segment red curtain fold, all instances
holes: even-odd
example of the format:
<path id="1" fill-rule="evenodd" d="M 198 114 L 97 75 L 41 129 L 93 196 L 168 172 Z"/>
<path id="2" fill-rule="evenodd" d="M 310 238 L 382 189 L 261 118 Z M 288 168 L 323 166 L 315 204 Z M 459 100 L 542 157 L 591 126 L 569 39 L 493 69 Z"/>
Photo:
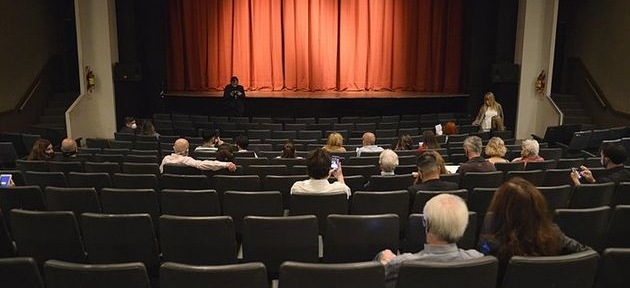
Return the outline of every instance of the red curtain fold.
<path id="1" fill-rule="evenodd" d="M 169 29 L 167 82 L 170 91 L 203 91 L 222 90 L 232 75 L 237 75 L 246 89 L 272 91 L 283 90 L 316 91 L 326 90 L 353 91 L 379 90 L 437 92 L 453 93 L 459 90 L 463 33 L 463 0 L 169 0 Z"/>

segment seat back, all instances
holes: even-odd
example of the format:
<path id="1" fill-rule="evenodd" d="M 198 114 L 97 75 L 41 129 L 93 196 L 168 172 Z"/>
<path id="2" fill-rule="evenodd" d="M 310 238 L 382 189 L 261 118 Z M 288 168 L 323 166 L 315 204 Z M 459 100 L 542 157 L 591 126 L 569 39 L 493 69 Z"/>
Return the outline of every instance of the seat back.
<path id="1" fill-rule="evenodd" d="M 48 164 L 50 173 L 51 172 L 62 172 L 67 174 L 69 172 L 84 172 L 83 166 L 81 162 L 77 162 L 55 161 L 49 161 Z"/>
<path id="2" fill-rule="evenodd" d="M 128 162 L 124 162 L 122 165 L 122 172 L 128 174 L 151 174 L 158 175 L 160 174 L 159 165 L 156 163 L 140 163 Z"/>
<path id="3" fill-rule="evenodd" d="M 498 260 L 494 257 L 490 256 L 480 257 L 482 258 L 443 262 L 417 261 L 409 261 L 402 263 L 398 276 L 396 288 L 408 288 L 417 287 L 418 283 L 422 283 L 428 287 L 459 287 L 482 288 L 495 288 L 498 271 Z"/>
<path id="4" fill-rule="evenodd" d="M 545 180 L 543 184 L 545 186 L 552 186 L 569 185 L 573 185 L 570 174 L 572 170 L 570 169 L 547 169 L 545 176 Z"/>
<path id="5" fill-rule="evenodd" d="M 285 261 L 318 262 L 318 248 L 317 219 L 311 215 L 305 216 L 275 217 L 269 217 L 249 216 L 245 217 L 243 224 L 243 260 L 246 262 L 263 262 L 270 273 L 276 273 L 281 263 Z"/>
<path id="6" fill-rule="evenodd" d="M 221 215 L 221 211 L 218 196 L 216 190 L 191 190 L 165 189 L 159 193 L 161 209 L 162 214 L 185 216 L 216 216 Z"/>
<path id="7" fill-rule="evenodd" d="M 167 174 L 163 174 L 160 181 L 160 185 L 162 189 L 174 189 L 197 190 L 201 190 L 210 189 L 211 187 L 209 179 L 204 175 L 183 175 Z"/>
<path id="8" fill-rule="evenodd" d="M 92 187 L 99 191 L 103 188 L 108 188 L 112 186 L 111 177 L 106 173 L 87 173 L 71 172 L 67 174 L 69 187 L 80 188 Z"/>
<path id="9" fill-rule="evenodd" d="M 79 215 L 85 212 L 95 212 L 97 213 L 101 211 L 101 207 L 97 192 L 94 188 L 71 188 L 51 187 L 47 187 L 44 192 L 46 198 L 47 210 L 50 211 L 72 211 L 75 215 Z"/>
<path id="10" fill-rule="evenodd" d="M 254 192 L 234 191 L 226 191 L 224 195 L 222 210 L 224 215 L 230 216 L 234 222 L 236 233 L 240 235 L 242 232 L 242 225 L 243 219 L 247 216 L 283 216 L 282 195 L 277 191 L 258 191 Z"/>
<path id="11" fill-rule="evenodd" d="M 303 263 L 288 261 L 280 266 L 279 288 L 314 288 L 318 287 L 337 288 L 379 288 L 384 287 L 384 267 L 377 262 L 351 263 L 335 264 Z"/>
<path id="12" fill-rule="evenodd" d="M 80 223 L 86 250 L 89 256 L 89 262 L 97 264 L 105 264 L 131 262 L 142 262 L 150 269 L 159 265 L 158 249 L 153 224 L 149 214 L 107 214 L 85 213 L 82 214 Z"/>
<path id="13" fill-rule="evenodd" d="M 48 165 L 46 161 L 40 160 L 17 160 L 16 163 L 17 169 L 18 169 L 23 172 L 29 171 L 48 172 Z"/>
<path id="14" fill-rule="evenodd" d="M 615 183 L 609 182 L 611 183 L 591 184 L 583 184 L 575 187 L 573 194 L 570 201 L 569 207 L 578 209 L 581 208 L 590 208 L 602 206 L 610 206 L 612 202 L 613 195 L 615 190 Z"/>
<path id="15" fill-rule="evenodd" d="M 174 262 L 192 265 L 216 265 L 237 263 L 237 246 L 234 227 L 230 216 L 202 217 L 187 217 L 167 215 L 162 215 L 159 220 L 160 236 L 160 244 L 163 262 Z"/>
<path id="16" fill-rule="evenodd" d="M 600 288 L 630 287 L 630 274 L 627 272 L 630 271 L 630 249 L 624 248 L 608 248 L 602 252 L 602 259 L 600 263 L 595 287 Z"/>
<path id="17" fill-rule="evenodd" d="M 102 172 L 107 173 L 111 175 L 117 173 L 121 173 L 121 168 L 119 163 L 113 162 L 84 162 L 84 168 L 86 172 L 93 173 L 97 173 Z"/>
<path id="18" fill-rule="evenodd" d="M 45 275 L 47 288 L 79 288 L 83 287 L 102 288 L 108 287 L 125 288 L 149 288 L 151 287 L 145 266 L 141 263 L 108 264 L 94 265 L 71 263 L 53 260 L 49 260 L 44 266 Z"/>
<path id="19" fill-rule="evenodd" d="M 167 174 L 186 175 L 199 175 L 203 174 L 202 171 L 194 167 L 177 165 L 164 165 L 163 168 L 163 173 Z"/>
<path id="20" fill-rule="evenodd" d="M 25 179 L 28 185 L 34 185 L 38 186 L 43 190 L 46 186 L 63 187 L 67 187 L 67 182 L 64 173 L 60 172 L 44 172 L 26 171 L 25 174 Z"/>
<path id="21" fill-rule="evenodd" d="M 507 172 L 514 171 L 523 171 L 524 169 L 524 163 L 522 162 L 506 162 L 504 163 L 496 163 L 494 164 L 497 171 L 501 171 L 505 174 L 507 174 Z"/>
<path id="22" fill-rule="evenodd" d="M 214 175 L 212 180 L 215 188 L 219 194 L 219 197 L 222 201 L 224 192 L 229 190 L 236 191 L 259 191 L 261 187 L 260 177 L 256 175 Z"/>
<path id="23" fill-rule="evenodd" d="M 368 191 L 381 191 L 404 190 L 413 184 L 413 176 L 410 174 L 405 174 L 401 175 L 386 176 L 382 175 L 371 175 L 368 186 L 366 187 Z"/>
<path id="24" fill-rule="evenodd" d="M 157 191 L 159 187 L 157 175 L 153 174 L 129 174 L 117 173 L 112 176 L 113 187 L 123 189 L 153 189 Z"/>
<path id="25" fill-rule="evenodd" d="M 630 205 L 630 182 L 619 182 L 617 186 L 613 200 L 613 205 Z"/>
<path id="26" fill-rule="evenodd" d="M 568 208 L 572 190 L 572 187 L 569 185 L 562 185 L 559 186 L 538 187 L 538 189 L 545 198 L 547 202 L 549 212 L 553 213 L 554 210 L 559 209 Z"/>
<path id="27" fill-rule="evenodd" d="M 400 226 L 400 231 L 403 231 L 406 225 L 409 214 L 409 193 L 405 190 L 399 190 L 397 191 L 371 191 L 373 192 L 359 191 L 355 192 L 351 200 L 351 214 L 360 215 L 396 214 L 399 218 Z"/>
<path id="28" fill-rule="evenodd" d="M 581 243 L 600 251 L 602 250 L 605 243 L 608 223 L 610 212 L 610 207 L 606 206 L 583 209 L 560 209 L 556 210 L 554 220 L 565 234 Z"/>
<path id="29" fill-rule="evenodd" d="M 182 288 L 205 287 L 242 288 L 268 288 L 267 274 L 264 264 L 260 263 L 249 263 L 229 265 L 209 266 L 192 266 L 183 264 L 167 262 L 160 267 L 160 287 L 165 288 Z"/>
<path id="30" fill-rule="evenodd" d="M 560 256 L 536 257 L 513 256 L 510 260 L 500 286 L 502 288 L 548 287 L 561 288 L 591 288 L 594 282 L 599 257 L 596 251 L 589 250 L 589 251 Z"/>
<path id="31" fill-rule="evenodd" d="M 511 171 L 506 174 L 505 181 L 509 180 L 515 177 L 519 177 L 530 182 L 531 183 L 535 186 L 542 186 L 544 182 L 545 172 L 546 171 L 540 170 L 528 170 L 526 171 Z M 537 162 L 531 162 L 534 163 L 539 163 Z"/>
<path id="32" fill-rule="evenodd" d="M 76 219 L 72 212 L 64 211 L 47 212 L 20 210 L 16 209 L 11 211 L 11 220 L 12 236 L 16 243 L 18 255 L 32 257 L 40 264 L 51 259 L 57 259 L 66 261 L 81 262 L 85 262 L 85 255 Z"/>
<path id="33" fill-rule="evenodd" d="M 13 209 L 36 210 L 40 211 L 45 210 L 44 196 L 39 186 L 17 186 L 13 187 L 0 187 L 0 209 L 8 224 L 10 221 L 10 211 Z"/>
<path id="34" fill-rule="evenodd" d="M 329 215 L 327 223 L 327 232 L 324 238 L 324 261 L 330 263 L 356 262 L 372 260 L 377 253 L 385 249 L 389 249 L 395 252 L 398 247 L 399 231 L 399 220 L 397 214 L 382 214 L 380 215 Z"/>
<path id="35" fill-rule="evenodd" d="M 22 257 L 20 258 L 0 258 L 0 287 L 23 288 L 43 288 L 44 286 L 37 264 L 33 258 Z"/>
<path id="36" fill-rule="evenodd" d="M 264 179 L 262 185 L 264 190 L 269 191 L 278 191 L 282 194 L 283 202 L 283 209 L 289 209 L 290 190 L 295 182 L 309 179 L 309 177 L 305 175 L 293 175 L 285 176 L 271 175 L 267 175 Z"/>
<path id="37" fill-rule="evenodd" d="M 120 214 L 148 213 L 153 220 L 154 224 L 156 224 L 160 214 L 157 194 L 151 189 L 129 189 L 107 188 L 100 191 L 102 209 L 103 213 Z"/>
<path id="38" fill-rule="evenodd" d="M 469 172 L 462 176 L 461 177 L 461 188 L 471 191 L 475 188 L 498 188 L 503 182 L 503 172 L 499 171 L 494 172 Z"/>
<path id="39" fill-rule="evenodd" d="M 630 225 L 628 225 L 630 218 L 630 205 L 619 205 L 614 208 L 612 217 L 610 223 L 608 234 L 607 247 L 626 248 L 630 248 Z"/>
<path id="40" fill-rule="evenodd" d="M 317 217 L 319 225 L 319 232 L 321 235 L 325 235 L 328 215 L 333 214 L 348 214 L 348 205 L 347 194 L 342 192 L 330 193 L 318 194 L 314 193 L 306 194 L 292 194 L 290 197 L 290 204 L 289 215 L 314 215 Z"/>

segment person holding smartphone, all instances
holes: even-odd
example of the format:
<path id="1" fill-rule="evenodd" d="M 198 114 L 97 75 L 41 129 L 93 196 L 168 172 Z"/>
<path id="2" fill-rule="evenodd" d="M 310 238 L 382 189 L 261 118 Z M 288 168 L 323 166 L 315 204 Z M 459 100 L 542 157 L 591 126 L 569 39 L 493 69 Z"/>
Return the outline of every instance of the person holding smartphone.
<path id="1" fill-rule="evenodd" d="M 310 179 L 302 181 L 295 182 L 291 189 L 291 194 L 325 193 L 343 192 L 346 193 L 348 198 L 351 196 L 351 190 L 345 183 L 341 163 L 338 158 L 332 156 L 321 148 L 319 148 L 310 152 L 307 157 L 306 160 L 307 169 Z M 333 177 L 338 181 L 331 183 L 327 180 L 331 176 Z"/>
<path id="2" fill-rule="evenodd" d="M 0 177 L 0 187 L 14 187 L 15 185 L 15 184 L 12 179 L 12 174 L 1 174 Z"/>
<path id="3" fill-rule="evenodd" d="M 630 171 L 627 171 L 624 167 L 624 163 L 627 159 L 627 155 L 624 146 L 618 143 L 606 142 L 602 144 L 602 148 L 600 154 L 600 161 L 602 165 L 606 170 L 603 176 L 598 179 L 595 179 L 591 171 L 587 167 L 583 166 L 579 168 L 573 168 L 571 174 L 572 181 L 576 186 L 585 183 L 600 183 L 613 182 L 617 184 L 621 182 L 626 182 L 630 181 Z"/>

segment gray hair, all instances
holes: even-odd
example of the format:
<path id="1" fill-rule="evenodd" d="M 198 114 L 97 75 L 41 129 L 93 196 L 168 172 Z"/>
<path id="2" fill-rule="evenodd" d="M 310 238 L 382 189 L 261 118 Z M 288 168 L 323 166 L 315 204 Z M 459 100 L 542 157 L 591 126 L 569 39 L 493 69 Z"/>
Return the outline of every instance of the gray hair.
<path id="1" fill-rule="evenodd" d="M 390 149 L 385 149 L 387 150 L 382 151 L 379 156 L 379 163 L 383 172 L 393 172 L 399 164 L 399 160 L 397 155 L 394 151 Z"/>
<path id="2" fill-rule="evenodd" d="M 469 136 L 471 137 L 467 137 L 463 143 L 463 146 L 468 149 L 468 150 L 477 154 L 481 154 L 482 150 L 482 141 L 480 137 L 476 136 Z"/>
<path id="3" fill-rule="evenodd" d="M 529 157 L 536 156 L 539 154 L 539 145 L 538 141 L 531 139 L 527 139 L 522 142 L 522 149 L 528 152 L 528 155 Z"/>
<path id="4" fill-rule="evenodd" d="M 468 209 L 465 202 L 460 197 L 450 194 L 443 193 L 432 198 L 424 205 L 423 214 L 429 227 L 428 231 L 436 237 L 449 243 L 455 243 L 462 238 L 465 230 L 468 224 Z"/>

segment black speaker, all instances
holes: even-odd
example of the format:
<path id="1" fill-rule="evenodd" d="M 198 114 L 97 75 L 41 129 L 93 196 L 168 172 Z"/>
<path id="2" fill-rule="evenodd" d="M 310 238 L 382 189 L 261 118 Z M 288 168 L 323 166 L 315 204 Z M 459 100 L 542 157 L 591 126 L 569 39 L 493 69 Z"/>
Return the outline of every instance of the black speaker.
<path id="1" fill-rule="evenodd" d="M 116 81 L 131 82 L 138 82 L 142 81 L 142 72 L 141 65 L 136 63 L 132 64 L 120 63 L 116 63 L 114 67 L 114 78 Z"/>
<path id="2" fill-rule="evenodd" d="M 492 83 L 519 83 L 520 79 L 520 66 L 517 64 L 506 62 L 502 63 L 496 63 L 492 65 L 492 80 L 491 78 Z"/>

